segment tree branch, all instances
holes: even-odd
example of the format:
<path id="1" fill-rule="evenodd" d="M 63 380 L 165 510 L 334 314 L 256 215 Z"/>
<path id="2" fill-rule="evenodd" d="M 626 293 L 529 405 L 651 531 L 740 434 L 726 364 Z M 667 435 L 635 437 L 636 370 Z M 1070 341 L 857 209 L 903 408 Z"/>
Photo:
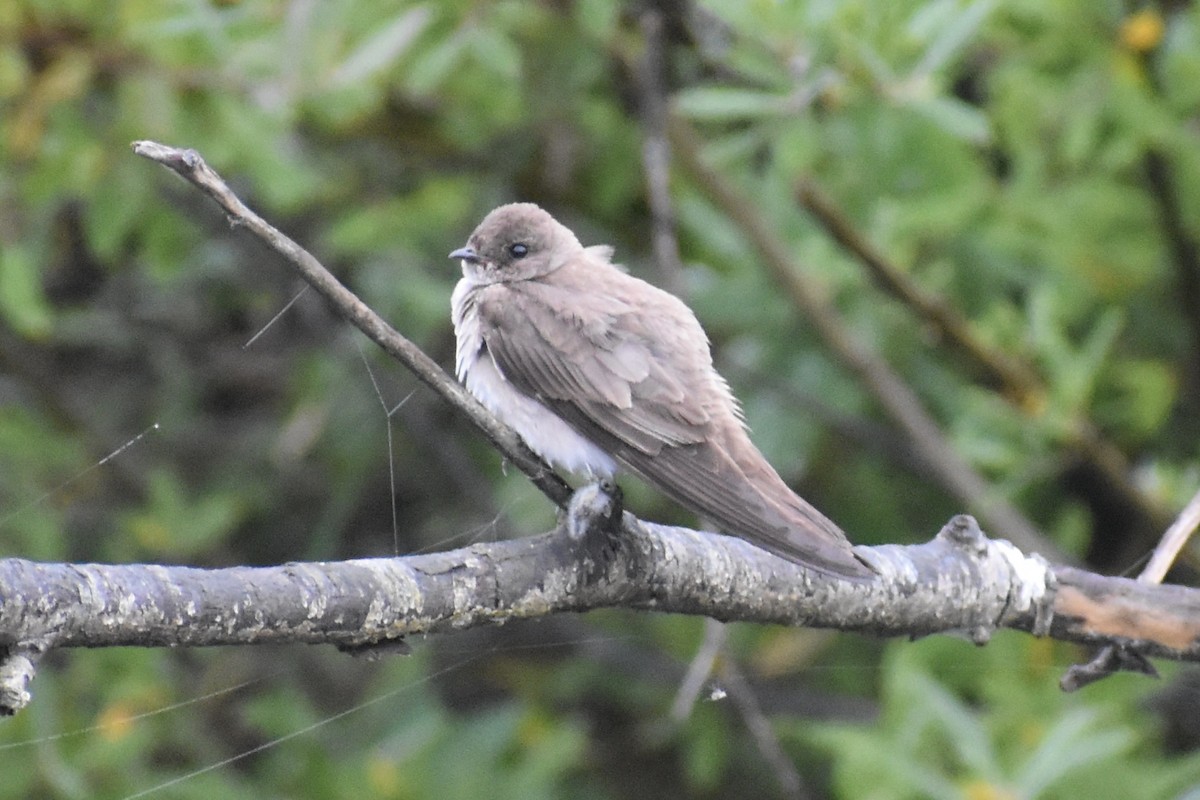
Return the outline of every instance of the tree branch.
<path id="1" fill-rule="evenodd" d="M 407 367 L 421 380 L 473 422 L 505 457 L 527 475 L 544 494 L 562 509 L 572 495 L 570 486 L 525 445 L 515 432 L 501 423 L 457 382 L 412 342 L 398 332 L 334 277 L 314 256 L 247 207 L 195 150 L 177 148 L 150 141 L 136 141 L 131 145 L 136 154 L 166 166 L 204 192 L 226 211 L 232 225 L 245 227 L 278 253 L 344 317 L 391 355 Z"/>
<path id="2" fill-rule="evenodd" d="M 597 484 L 577 491 L 559 528 L 543 535 L 428 555 L 249 568 L 204 569 L 150 565 L 44 564 L 15 558 L 0 562 L 0 710 L 11 714 L 26 703 L 36 655 L 56 647 L 225 645 L 287 642 L 336 645 L 353 650 L 392 648 L 404 636 L 503 623 L 507 620 L 614 607 L 703 615 L 717 619 L 829 628 L 889 636 L 958 632 L 981 644 L 1002 626 L 1082 643 L 1116 643 L 1126 652 L 1200 662 L 1200 590 L 1103 577 L 1068 567 L 1051 567 L 1038 556 L 1025 556 L 1007 542 L 985 539 L 972 517 L 956 516 L 929 544 L 858 549 L 879 570 L 879 580 L 867 584 L 846 582 L 776 557 L 737 538 L 642 522 L 625 513 L 617 526 L 618 502 Z"/>

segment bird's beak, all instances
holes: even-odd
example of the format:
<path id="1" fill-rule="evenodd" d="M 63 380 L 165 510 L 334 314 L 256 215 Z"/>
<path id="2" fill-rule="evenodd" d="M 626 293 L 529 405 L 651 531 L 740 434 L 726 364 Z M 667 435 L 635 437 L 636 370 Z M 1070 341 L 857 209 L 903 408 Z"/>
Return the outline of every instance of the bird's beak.
<path id="1" fill-rule="evenodd" d="M 477 263 L 481 260 L 479 256 L 473 248 L 469 246 L 465 246 L 451 252 L 448 257 L 452 259 L 456 259 L 468 262 L 473 264 Z"/>

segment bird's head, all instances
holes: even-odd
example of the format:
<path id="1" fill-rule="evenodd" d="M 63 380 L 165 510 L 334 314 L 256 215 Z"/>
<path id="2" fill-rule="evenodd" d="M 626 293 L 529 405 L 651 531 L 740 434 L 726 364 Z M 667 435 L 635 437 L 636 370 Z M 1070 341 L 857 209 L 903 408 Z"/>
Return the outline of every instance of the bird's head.
<path id="1" fill-rule="evenodd" d="M 470 236 L 466 245 L 450 253 L 448 257 L 461 260 L 464 276 L 483 283 L 494 283 L 527 280 L 549 274 L 584 251 L 573 233 L 537 205 L 530 203 L 515 203 L 498 207 L 488 214 Z"/>

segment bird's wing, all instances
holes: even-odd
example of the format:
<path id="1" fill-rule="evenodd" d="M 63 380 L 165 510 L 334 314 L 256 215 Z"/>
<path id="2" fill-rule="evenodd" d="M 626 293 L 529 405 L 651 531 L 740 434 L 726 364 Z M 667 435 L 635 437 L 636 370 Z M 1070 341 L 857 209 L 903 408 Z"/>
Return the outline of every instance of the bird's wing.
<path id="1" fill-rule="evenodd" d="M 628 302 L 610 297 L 554 297 L 557 287 L 528 282 L 511 286 L 497 285 L 482 293 L 477 302 L 485 347 L 502 375 L 519 390 L 558 410 L 568 422 L 605 432 L 601 446 L 614 439 L 631 449 L 656 456 L 664 447 L 698 443 L 705 440 L 711 418 L 707 409 L 685 401 L 689 376 L 676 353 L 668 352 L 658 338 L 632 328 L 639 316 Z"/>
<path id="2" fill-rule="evenodd" d="M 740 422 L 726 414 L 715 419 L 709 404 L 721 398 L 687 396 L 687 387 L 706 387 L 713 380 L 704 333 L 688 310 L 682 318 L 648 315 L 631 300 L 593 294 L 552 297 L 561 287 L 529 283 L 490 287 L 477 301 L 486 349 L 501 374 L 518 390 L 544 403 L 577 431 L 680 504 L 716 522 L 723 530 L 743 537 L 783 557 L 846 577 L 861 578 L 871 574 L 855 559 L 842 532 L 813 507 L 790 491 L 756 449 L 736 460 L 724 448 L 711 445 L 709 438 L 726 434 L 716 426 L 733 424 L 741 436 Z M 700 356 L 684 353 L 687 346 L 705 348 Z"/>

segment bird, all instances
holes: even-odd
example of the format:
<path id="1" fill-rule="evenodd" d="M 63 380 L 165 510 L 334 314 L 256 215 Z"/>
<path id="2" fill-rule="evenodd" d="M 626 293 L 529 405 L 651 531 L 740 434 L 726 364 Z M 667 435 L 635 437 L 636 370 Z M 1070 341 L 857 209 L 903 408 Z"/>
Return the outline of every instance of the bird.
<path id="1" fill-rule="evenodd" d="M 739 402 L 714 367 L 708 338 L 692 310 L 679 298 L 624 271 L 612 261 L 613 249 L 603 245 L 584 247 L 572 231 L 535 203 L 510 203 L 489 212 L 462 246 L 448 255 L 461 263 L 462 275 L 451 297 L 451 315 L 456 337 L 456 374 L 467 390 L 550 465 L 594 479 L 613 479 L 621 470 L 632 472 L 679 504 L 716 524 L 721 530 L 804 567 L 851 581 L 870 580 L 875 572 L 853 552 L 851 543 L 837 525 L 792 491 L 751 440 Z"/>

